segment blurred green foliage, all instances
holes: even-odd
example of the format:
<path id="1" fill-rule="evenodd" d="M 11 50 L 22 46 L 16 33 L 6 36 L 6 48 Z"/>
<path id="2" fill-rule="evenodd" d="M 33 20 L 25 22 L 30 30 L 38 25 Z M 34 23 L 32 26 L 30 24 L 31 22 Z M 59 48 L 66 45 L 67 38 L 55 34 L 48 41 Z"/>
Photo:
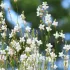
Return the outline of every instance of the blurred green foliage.
<path id="1" fill-rule="evenodd" d="M 21 14 L 21 13 L 24 9 L 26 18 L 27 21 L 32 23 L 32 27 L 37 28 L 40 23 L 39 21 L 40 21 L 39 17 L 36 16 L 36 10 L 39 4 L 40 5 L 43 1 L 47 1 L 47 2 L 49 6 L 49 13 L 52 15 L 53 19 L 57 19 L 57 21 L 61 21 L 59 20 L 64 21 L 65 21 L 64 23 L 66 24 L 64 24 L 60 27 L 59 28 L 59 29 L 63 29 L 65 33 L 66 32 L 70 32 L 70 28 L 69 25 L 70 27 L 69 21 L 70 23 L 69 9 L 64 9 L 61 5 L 62 0 L 18 0 L 17 4 L 18 8 L 18 13 Z M 17 12 L 16 3 L 15 4 L 13 0 L 11 0 L 11 3 L 15 11 Z M 67 21 L 66 23 L 65 19 L 69 20 Z M 61 24 L 60 22 L 59 24 Z"/>
<path id="2" fill-rule="evenodd" d="M 49 13 L 52 15 L 53 19 L 57 19 L 57 21 L 62 21 L 61 23 L 59 22 L 59 24 L 66 23 L 64 24 L 60 27 L 59 28 L 59 29 L 63 29 L 65 33 L 66 32 L 70 32 L 70 13 L 69 15 L 70 11 L 70 9 L 69 11 L 70 7 L 69 9 L 65 9 L 61 6 L 61 2 L 64 0 L 18 0 L 17 4 L 16 2 L 15 4 L 14 0 L 11 0 L 11 3 L 13 7 L 14 11 L 16 11 L 17 12 L 16 4 L 18 6 L 18 13 L 21 14 L 23 10 L 25 13 L 26 19 L 27 21 L 32 23 L 32 27 L 37 28 L 38 28 L 38 26 L 40 23 L 40 18 L 36 16 L 36 10 L 39 4 L 40 5 L 43 1 L 47 1 L 47 2 L 49 6 Z M 1 3 L 2 0 L 0 0 Z"/>

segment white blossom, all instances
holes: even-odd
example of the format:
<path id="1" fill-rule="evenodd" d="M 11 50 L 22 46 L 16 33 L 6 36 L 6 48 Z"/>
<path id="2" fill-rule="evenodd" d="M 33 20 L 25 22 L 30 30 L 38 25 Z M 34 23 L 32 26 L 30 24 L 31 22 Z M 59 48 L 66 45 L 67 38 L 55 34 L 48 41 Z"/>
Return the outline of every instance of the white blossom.
<path id="1" fill-rule="evenodd" d="M 6 31 L 7 29 L 7 27 L 3 25 L 2 25 L 1 29 Z"/>
<path id="2" fill-rule="evenodd" d="M 48 24 L 52 22 L 51 17 L 51 15 L 50 14 L 46 14 L 45 19 L 45 23 Z"/>
<path id="3" fill-rule="evenodd" d="M 27 33 L 28 31 L 29 33 L 31 29 L 28 25 L 26 28 Z"/>
<path id="4" fill-rule="evenodd" d="M 46 28 L 48 32 L 52 30 L 50 27 L 51 26 L 47 27 Z"/>
<path id="5" fill-rule="evenodd" d="M 4 39 L 6 37 L 6 33 L 4 31 L 2 34 L 1 32 L 1 35 Z"/>
<path id="6" fill-rule="evenodd" d="M 1 8 L 4 8 L 5 6 L 6 5 L 2 2 L 0 5 Z"/>
<path id="7" fill-rule="evenodd" d="M 26 43 L 29 44 L 33 43 L 31 42 L 33 41 L 29 38 L 28 38 Z"/>
<path id="8" fill-rule="evenodd" d="M 24 14 L 21 14 L 20 16 L 24 21 L 25 19 L 25 18 Z"/>
<path id="9" fill-rule="evenodd" d="M 14 33 L 19 32 L 20 28 L 19 24 L 18 26 L 17 24 L 14 28 Z"/>
<path id="10" fill-rule="evenodd" d="M 30 52 L 31 50 L 31 48 L 27 47 L 25 48 L 25 52 Z"/>
<path id="11" fill-rule="evenodd" d="M 20 37 L 20 42 L 25 42 L 25 41 L 24 37 Z"/>
<path id="12" fill-rule="evenodd" d="M 45 25 L 41 24 L 40 23 L 39 28 L 40 30 L 44 30 Z"/>
<path id="13" fill-rule="evenodd" d="M 54 58 L 58 56 L 53 52 L 50 53 L 51 58 L 55 59 Z"/>
<path id="14" fill-rule="evenodd" d="M 39 47 L 42 43 L 42 41 L 40 40 L 38 41 L 37 39 L 37 43 Z"/>
<path id="15" fill-rule="evenodd" d="M 45 45 L 49 48 L 52 48 L 54 46 L 50 44 L 52 43 L 48 43 L 48 44 Z"/>
<path id="16" fill-rule="evenodd" d="M 54 21 L 53 21 L 52 25 L 54 26 L 58 26 L 58 22 Z"/>
<path id="17" fill-rule="evenodd" d="M 57 65 L 55 63 L 53 68 L 56 69 L 57 67 Z"/>
<path id="18" fill-rule="evenodd" d="M 18 53 L 21 49 L 21 47 L 19 43 L 19 42 L 15 44 L 15 48 L 17 51 Z"/>
<path id="19" fill-rule="evenodd" d="M 41 9 L 38 5 L 37 11 L 39 12 Z"/>
<path id="20" fill-rule="evenodd" d="M 26 54 L 22 54 L 20 57 L 20 61 L 22 61 L 26 59 L 27 57 L 27 55 Z"/>
<path id="21" fill-rule="evenodd" d="M 41 13 L 37 12 L 37 16 L 40 16 L 40 14 Z"/>
<path id="22" fill-rule="evenodd" d="M 64 56 L 63 52 L 59 52 L 59 57 L 63 57 Z"/>
<path id="23" fill-rule="evenodd" d="M 46 5 L 48 5 L 47 2 L 43 2 L 42 6 L 44 10 L 48 9 L 50 7 Z"/>
<path id="24" fill-rule="evenodd" d="M 1 55 L 2 54 L 6 54 L 5 50 L 0 50 Z"/>
<path id="25" fill-rule="evenodd" d="M 51 52 L 51 48 L 49 46 L 46 50 L 45 48 L 45 51 L 50 53 Z"/>
<path id="26" fill-rule="evenodd" d="M 63 48 L 63 49 L 67 51 L 70 50 L 70 45 L 66 45 L 66 43 Z"/>
<path id="27" fill-rule="evenodd" d="M 61 32 L 59 36 L 62 38 L 65 38 L 65 34 L 64 34 Z"/>
<path id="28" fill-rule="evenodd" d="M 59 32 L 58 34 L 57 30 L 55 34 L 53 34 L 57 40 L 58 37 L 59 39 Z"/>
<path id="29" fill-rule="evenodd" d="M 0 18 L 3 18 L 3 14 L 4 13 L 0 12 Z"/>

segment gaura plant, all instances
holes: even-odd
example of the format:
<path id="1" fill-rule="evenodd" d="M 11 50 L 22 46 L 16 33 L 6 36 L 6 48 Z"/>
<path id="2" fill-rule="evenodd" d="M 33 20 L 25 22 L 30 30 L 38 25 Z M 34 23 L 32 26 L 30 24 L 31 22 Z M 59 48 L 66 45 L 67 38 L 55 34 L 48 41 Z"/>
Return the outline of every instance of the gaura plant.
<path id="1" fill-rule="evenodd" d="M 20 14 L 20 18 L 25 22 L 26 29 L 25 27 L 24 35 L 21 34 L 23 34 L 22 29 L 19 25 L 18 21 L 17 19 L 17 24 L 10 32 L 9 29 L 7 27 L 4 16 L 4 12 L 2 10 L 0 13 L 0 48 L 1 46 L 0 51 L 0 70 L 9 70 L 10 67 L 11 69 L 12 70 L 48 70 L 49 67 L 50 69 L 50 70 L 54 70 L 58 68 L 58 67 L 55 62 L 56 62 L 57 57 L 60 57 L 63 61 L 64 70 L 67 70 L 68 68 L 69 63 L 68 60 L 69 62 L 69 57 L 68 52 L 70 49 L 70 45 L 66 44 L 64 39 L 65 37 L 65 33 L 64 35 L 62 29 L 60 32 L 56 30 L 57 31 L 53 34 L 51 33 L 54 27 L 54 29 L 56 29 L 58 25 L 58 22 L 56 20 L 52 21 L 51 14 L 49 14 L 47 9 L 50 7 L 48 6 L 47 2 L 43 2 L 41 6 L 40 4 L 37 9 L 37 16 L 41 18 L 40 22 L 41 22 L 38 29 L 40 30 L 36 30 L 33 28 L 28 27 L 30 26 L 26 26 L 25 15 L 24 17 L 24 12 L 22 12 L 21 16 Z M 59 39 L 61 39 L 65 44 L 62 50 L 62 52 L 57 53 L 57 44 L 59 43 Z M 55 45 L 51 44 L 51 42 L 49 40 L 51 39 L 51 35 L 55 40 Z M 0 5 L 3 10 L 5 5 L 2 2 Z M 39 48 L 44 47 L 45 47 L 44 49 L 45 53 Z M 19 34 L 20 32 L 21 36 L 17 38 L 17 32 Z M 18 0 L 14 0 L 15 3 Z M 9 7 L 9 11 L 10 13 L 10 9 Z M 11 12 L 10 15 L 11 16 Z M 13 18 L 9 18 L 11 19 Z M 48 65 L 49 63 L 49 66 Z"/>

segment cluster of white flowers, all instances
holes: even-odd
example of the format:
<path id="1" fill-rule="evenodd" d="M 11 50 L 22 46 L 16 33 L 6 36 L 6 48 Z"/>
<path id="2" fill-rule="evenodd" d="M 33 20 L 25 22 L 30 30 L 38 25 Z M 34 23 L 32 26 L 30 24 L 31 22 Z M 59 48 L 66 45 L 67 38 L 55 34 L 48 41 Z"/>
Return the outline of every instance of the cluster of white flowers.
<path id="1" fill-rule="evenodd" d="M 28 25 L 26 28 L 27 33 L 28 31 L 29 33 L 31 29 Z"/>
<path id="2" fill-rule="evenodd" d="M 3 18 L 3 14 L 4 13 L 0 12 L 0 31 L 2 31 L 1 35 L 3 39 L 4 38 L 5 40 L 7 29 L 7 27 L 5 23 L 5 19 Z"/>
<path id="3" fill-rule="evenodd" d="M 37 16 L 42 17 L 40 18 L 44 18 L 44 20 L 41 20 L 48 25 L 46 26 L 45 24 L 41 23 L 39 26 L 40 32 L 44 31 L 43 32 L 45 40 L 43 43 L 43 38 L 41 39 L 40 37 L 40 40 L 37 33 L 36 36 L 34 30 L 30 29 L 32 28 L 28 26 L 26 26 L 24 33 L 24 35 L 18 38 L 16 36 L 17 32 L 20 32 L 21 28 L 19 25 L 19 24 L 14 27 L 9 34 L 9 38 L 6 42 L 6 39 L 5 39 L 7 35 L 7 25 L 5 24 L 5 20 L 3 16 L 3 14 L 4 13 L 0 12 L 0 30 L 1 34 L 0 34 L 2 38 L 0 43 L 0 47 L 2 44 L 2 47 L 0 49 L 0 61 L 4 61 L 3 62 L 5 61 L 7 64 L 7 60 L 11 66 L 12 65 L 11 63 L 13 63 L 13 64 L 16 62 L 17 64 L 16 63 L 17 67 L 19 63 L 19 68 L 15 70 L 39 70 L 43 68 L 41 67 L 45 68 L 42 70 L 49 70 L 46 68 L 48 68 L 47 66 L 49 62 L 51 63 L 50 68 L 50 70 L 51 70 L 52 67 L 53 70 L 58 68 L 59 67 L 55 64 L 57 56 L 55 52 L 54 46 L 49 41 L 51 37 L 51 35 L 50 34 L 53 29 L 52 26 L 56 28 L 57 25 L 58 27 L 58 23 L 55 19 L 52 23 L 51 15 L 50 13 L 49 15 L 47 10 L 49 7 L 47 3 L 48 2 L 43 2 L 42 5 L 38 6 L 37 11 Z M 64 61 L 64 66 L 67 67 L 68 67 L 68 63 L 69 55 L 67 53 L 70 49 L 70 45 L 65 44 L 63 48 L 62 52 L 59 52 L 59 57 L 61 57 Z M 56 31 L 52 36 L 56 37 L 54 38 L 58 40 L 58 38 L 61 38 L 63 41 L 65 37 L 65 35 L 62 30 L 61 32 Z M 45 50 L 46 54 L 44 55 L 42 55 L 39 51 L 41 50 L 38 48 L 43 47 L 47 48 Z M 20 16 L 24 22 L 26 22 L 25 19 L 24 12 L 22 12 L 22 14 Z M 3 3 L 0 5 L 3 9 L 4 8 L 4 4 Z M 4 42 L 6 43 L 6 47 L 4 49 Z M 5 70 L 4 68 L 0 68 L 0 70 Z M 16 61 L 14 63 L 13 62 L 13 61 L 14 60 Z M 48 33 L 46 36 L 46 32 Z M 13 0 L 16 1 L 18 0 Z M 67 54 L 64 54 L 65 53 Z"/>
<path id="4" fill-rule="evenodd" d="M 63 48 L 64 50 L 69 51 L 70 49 L 70 45 L 66 45 L 66 43 Z"/>
<path id="5" fill-rule="evenodd" d="M 21 30 L 19 29 L 21 29 L 19 25 L 17 25 L 13 28 L 15 29 L 12 29 L 11 33 L 9 34 L 9 38 L 14 37 L 15 34 Z"/>
<path id="6" fill-rule="evenodd" d="M 48 2 L 43 2 L 43 4 L 39 6 L 38 5 L 37 12 L 37 16 L 43 16 L 44 12 L 44 10 L 48 9 L 49 7 L 47 3 Z"/>
<path id="7" fill-rule="evenodd" d="M 65 37 L 65 33 L 64 35 L 61 31 L 59 34 L 57 30 L 55 34 L 53 34 L 57 40 L 59 37 L 60 37 L 64 39 Z"/>

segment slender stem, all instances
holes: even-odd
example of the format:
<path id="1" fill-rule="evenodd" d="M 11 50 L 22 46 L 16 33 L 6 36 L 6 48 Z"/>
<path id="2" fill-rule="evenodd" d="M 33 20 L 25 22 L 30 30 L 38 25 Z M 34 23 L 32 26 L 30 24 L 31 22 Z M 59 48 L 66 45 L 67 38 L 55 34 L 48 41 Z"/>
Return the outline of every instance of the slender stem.
<path id="1" fill-rule="evenodd" d="M 18 12 L 18 1 L 16 4 L 17 14 Z M 17 17 L 17 23 L 19 26 L 18 18 L 18 14 Z M 22 28 L 21 31 L 20 30 L 21 33 L 21 37 L 23 35 L 22 32 Z"/>

